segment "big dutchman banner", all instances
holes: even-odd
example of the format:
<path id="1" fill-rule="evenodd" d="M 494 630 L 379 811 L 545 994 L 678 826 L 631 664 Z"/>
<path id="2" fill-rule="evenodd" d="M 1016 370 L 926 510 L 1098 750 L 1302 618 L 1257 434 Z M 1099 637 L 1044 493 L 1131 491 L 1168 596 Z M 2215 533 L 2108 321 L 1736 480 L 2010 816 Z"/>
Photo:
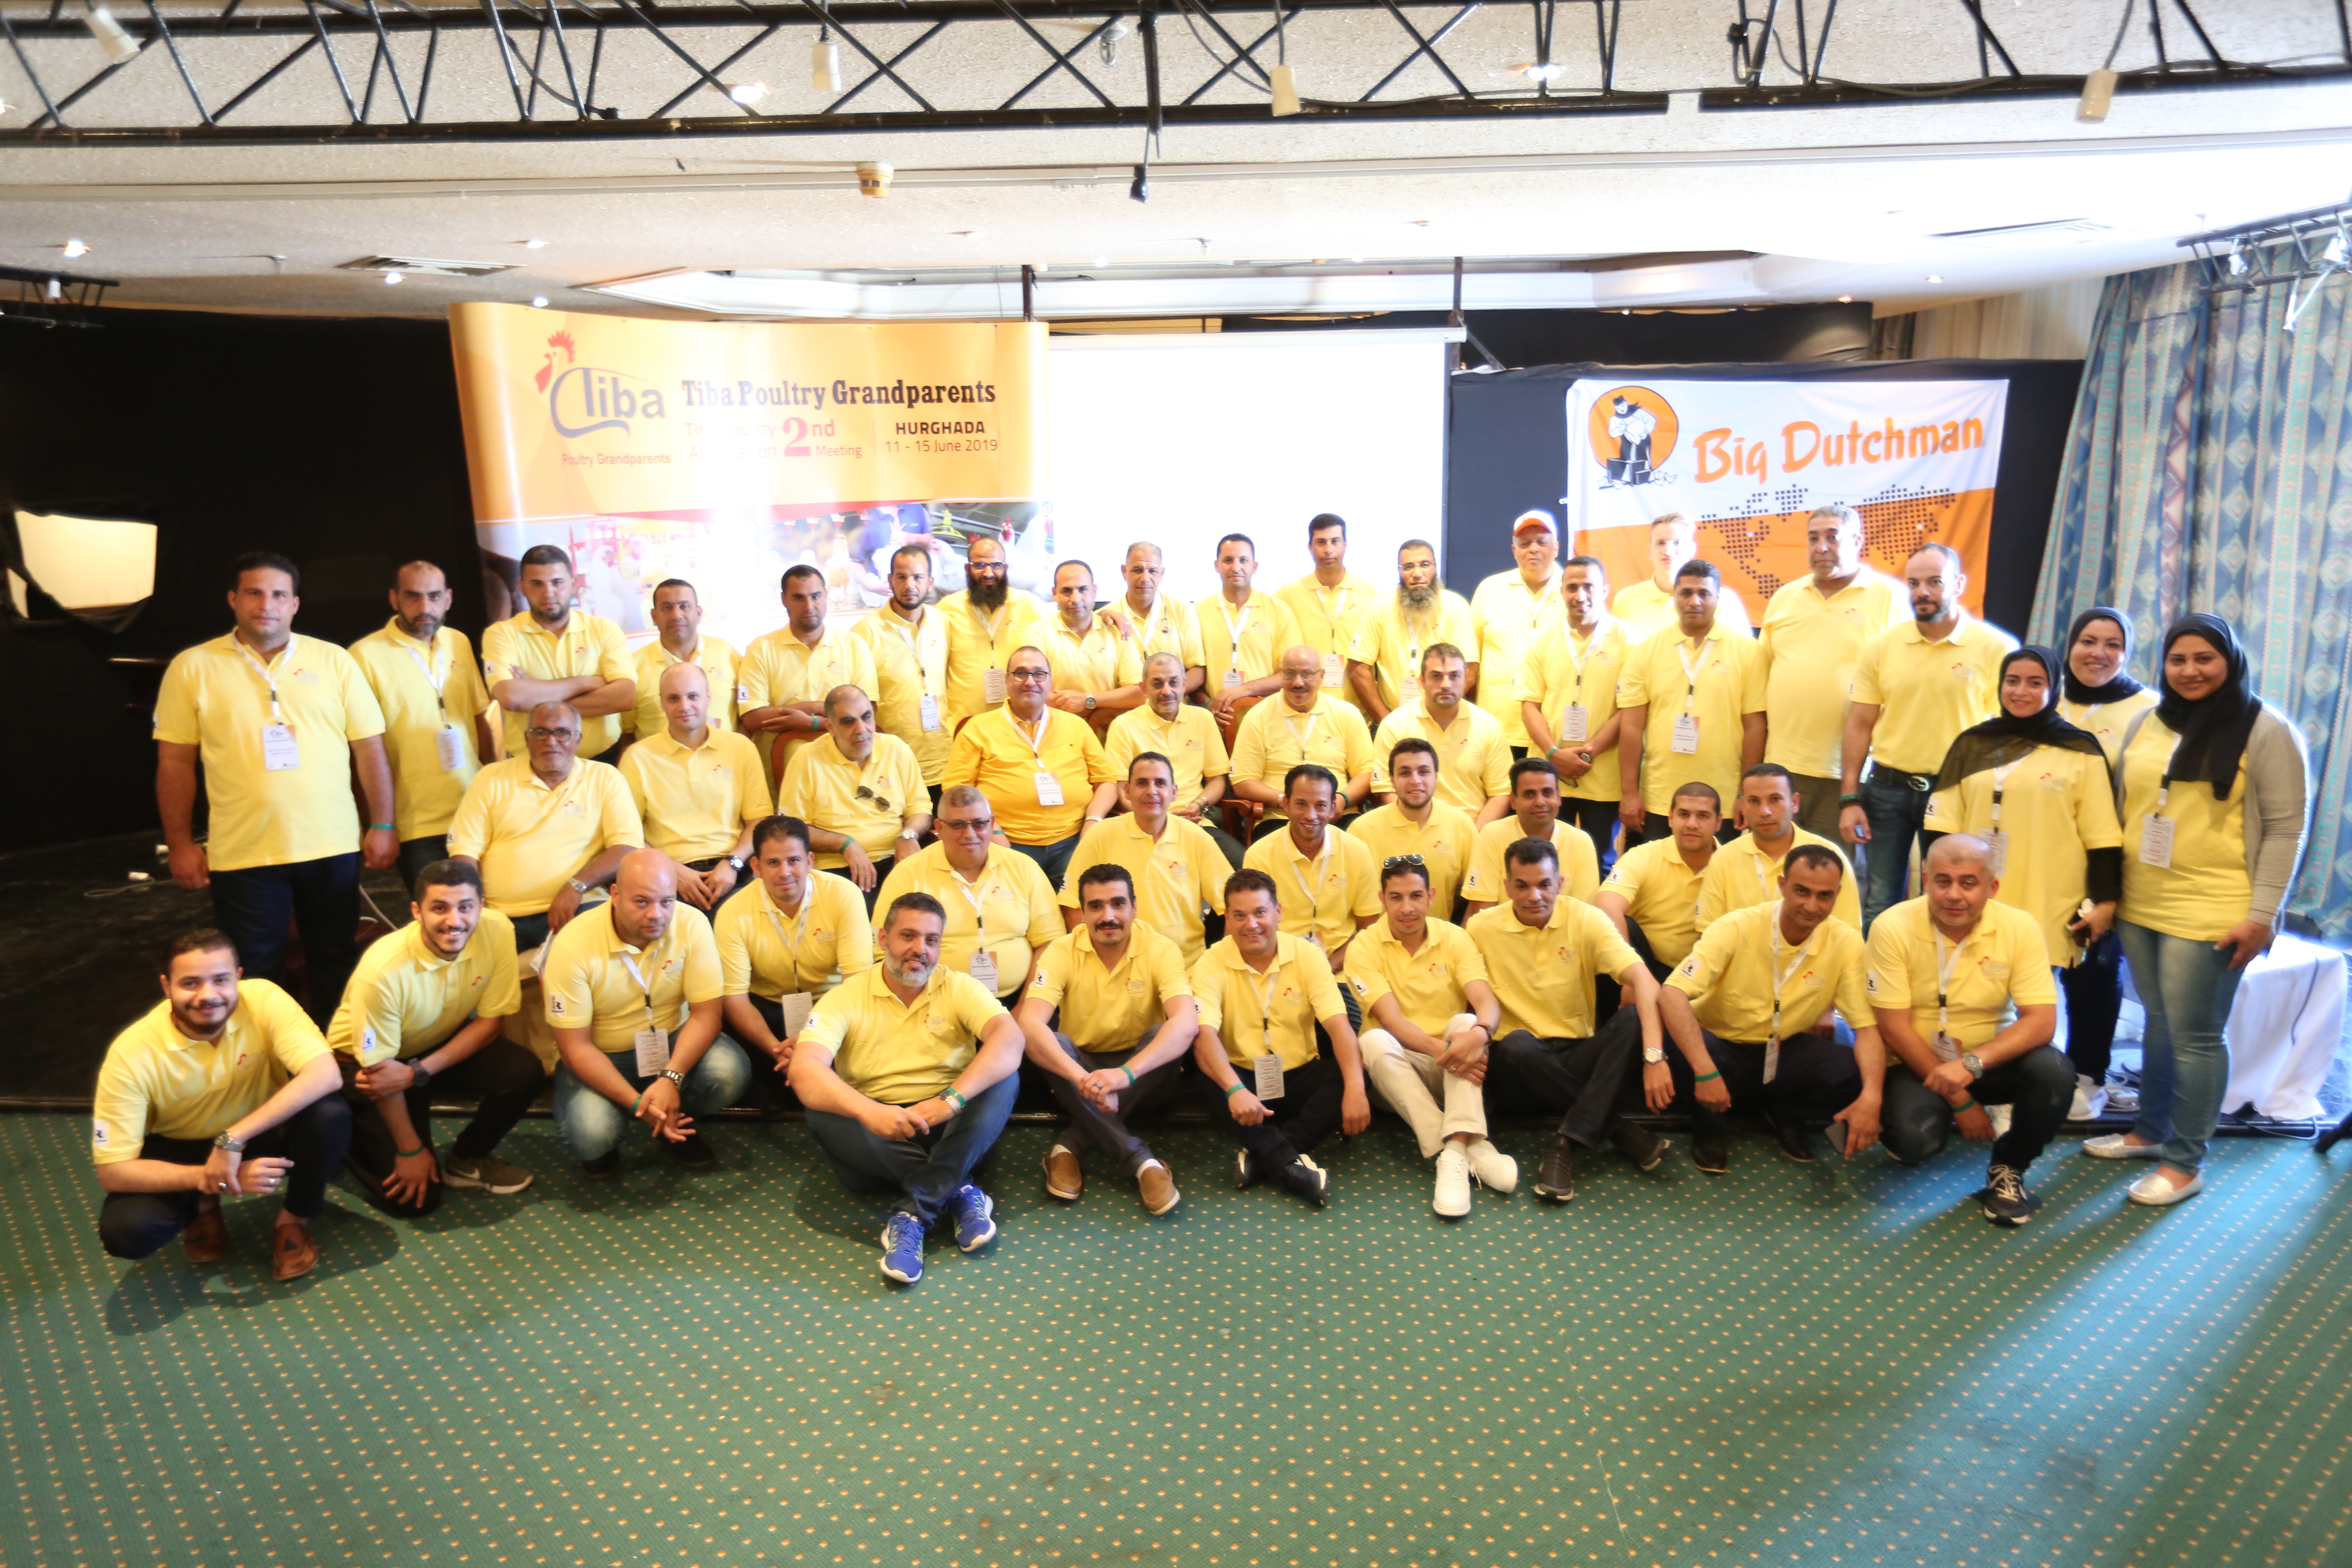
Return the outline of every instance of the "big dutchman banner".
<path id="1" fill-rule="evenodd" d="M 1005 541 L 1018 584 L 1051 568 L 1051 523 L 1042 505 L 1045 327 L 1032 323 L 793 325 L 678 323 L 488 304 L 453 307 L 452 333 L 478 531 L 493 618 L 514 611 L 519 556 L 536 543 L 558 543 L 574 557 L 583 606 L 613 619 L 636 641 L 652 637 L 652 587 L 672 575 L 696 584 L 709 629 L 740 647 L 782 621 L 778 585 L 783 570 L 805 562 L 826 572 L 834 612 L 850 613 L 884 602 L 891 552 L 912 542 L 932 552 L 936 593 L 961 590 L 968 540 L 984 531 Z"/>
<path id="2" fill-rule="evenodd" d="M 1943 542 L 1958 552 L 1969 580 L 1965 602 L 1979 615 L 2007 390 L 2006 381 L 1587 380 L 1572 382 L 1565 396 L 1570 466 L 1561 503 L 1580 551 L 1602 560 L 1615 586 L 1649 576 L 1648 537 L 1652 521 L 1679 512 L 1696 523 L 1698 556 L 1717 565 L 1759 622 L 1775 589 L 1808 574 L 1803 521 L 1815 508 L 1832 501 L 1853 505 L 1865 520 L 1865 561 L 1892 576 L 1922 542 Z"/>

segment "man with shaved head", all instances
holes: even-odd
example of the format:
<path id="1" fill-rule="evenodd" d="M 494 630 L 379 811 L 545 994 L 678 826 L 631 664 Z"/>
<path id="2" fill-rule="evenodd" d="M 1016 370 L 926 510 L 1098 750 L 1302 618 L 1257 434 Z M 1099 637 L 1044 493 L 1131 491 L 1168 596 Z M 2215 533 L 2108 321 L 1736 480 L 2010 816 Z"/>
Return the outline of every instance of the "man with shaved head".
<path id="1" fill-rule="evenodd" d="M 351 644 L 348 651 L 374 693 L 385 722 L 383 743 L 394 777 L 394 825 L 400 844 L 399 868 L 404 881 L 446 855 L 448 826 L 469 782 L 496 752 L 496 713 L 467 636 L 446 623 L 453 597 L 441 567 L 419 559 L 399 567 L 389 597 L 394 615 L 382 628 Z"/>
<path id="2" fill-rule="evenodd" d="M 1164 554 L 1159 544 L 1139 541 L 1130 544 L 1123 558 L 1122 574 L 1129 586 L 1119 606 L 1136 632 L 1138 643 L 1146 658 L 1161 652 L 1177 658 L 1182 671 L 1184 694 L 1199 693 L 1206 680 L 1205 658 L 1197 615 L 1191 604 L 1163 595 Z"/>
<path id="3" fill-rule="evenodd" d="M 694 1121 L 733 1102 L 748 1085 L 751 1069 L 741 1047 L 721 1031 L 723 983 L 719 953 L 707 916 L 678 900 L 677 865 L 659 849 L 638 849 L 621 858 L 610 900 L 569 922 L 551 943 L 541 976 L 547 1021 L 555 1034 L 560 1058 L 552 1089 L 554 1117 L 566 1145 L 591 1180 L 618 1175 L 622 1134 L 635 1120 L 688 1171 L 716 1169 L 718 1158 Z"/>
<path id="4" fill-rule="evenodd" d="M 1969 834 L 1949 834 L 1930 847 L 1922 868 L 1924 896 L 1891 906 L 1873 923 L 1868 942 L 1868 991 L 1880 1032 L 1892 1057 L 1885 1082 L 1883 1138 L 1890 1153 L 1906 1164 L 1928 1161 L 1943 1150 L 1954 1127 L 1970 1142 L 1993 1142 L 1987 1185 L 1977 1195 L 1988 1221 L 2009 1227 L 2026 1223 L 2034 1206 L 2022 1184 L 2023 1173 L 2063 1121 L 2072 1100 L 2074 1073 L 2066 1057 L 2053 1046 L 2057 1000 L 2046 944 L 2036 915 L 1994 900 L 2000 886 L 1986 840 Z M 1985 1107 L 2010 1107 L 2009 1127 L 1997 1130 Z"/>
<path id="5" fill-rule="evenodd" d="M 523 738 L 528 751 L 482 769 L 469 787 L 450 826 L 449 858 L 476 865 L 481 876 L 487 905 L 513 921 L 519 953 L 532 953 L 578 912 L 586 895 L 611 880 L 623 856 L 646 841 L 641 819 L 626 782 L 613 765 L 578 757 L 583 722 L 571 704 L 551 700 L 530 710 Z"/>
<path id="6" fill-rule="evenodd" d="M 1323 660 L 1314 648 L 1300 643 L 1284 650 L 1279 658 L 1280 700 L 1261 702 L 1248 711 L 1236 730 L 1233 750 L 1233 791 L 1236 797 L 1266 808 L 1254 837 L 1262 837 L 1284 827 L 1286 782 L 1292 769 L 1307 763 L 1323 767 L 1342 782 L 1332 821 L 1342 828 L 1362 806 L 1370 791 L 1374 765 L 1373 744 L 1362 714 L 1326 689 Z"/>
<path id="7" fill-rule="evenodd" d="M 624 754 L 619 766 L 645 825 L 646 844 L 677 860 L 679 895 L 696 907 L 710 912 L 744 883 L 752 828 L 771 813 L 772 804 L 757 744 L 739 733 L 716 727 L 710 721 L 711 694 L 706 671 L 695 663 L 675 663 L 658 676 L 659 697 L 667 725 L 661 732 L 640 736 Z"/>

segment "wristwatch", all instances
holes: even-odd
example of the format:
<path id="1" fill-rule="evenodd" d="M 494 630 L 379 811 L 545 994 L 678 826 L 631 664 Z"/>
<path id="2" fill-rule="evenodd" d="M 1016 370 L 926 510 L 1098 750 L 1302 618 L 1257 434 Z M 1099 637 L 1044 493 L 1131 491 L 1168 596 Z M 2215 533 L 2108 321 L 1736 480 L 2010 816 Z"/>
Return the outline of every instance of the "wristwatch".
<path id="1" fill-rule="evenodd" d="M 232 1154 L 241 1154 L 247 1148 L 246 1142 L 234 1137 L 227 1131 L 224 1131 L 213 1140 L 213 1146 Z"/>
<path id="2" fill-rule="evenodd" d="M 746 862 L 743 857 L 731 855 L 727 858 L 727 863 L 740 876 L 746 868 Z"/>
<path id="3" fill-rule="evenodd" d="M 432 1070 L 425 1065 L 423 1058 L 411 1060 L 408 1064 L 412 1074 L 411 1090 L 427 1086 L 434 1076 Z"/>
<path id="4" fill-rule="evenodd" d="M 1985 1069 L 1978 1055 L 1972 1051 L 1962 1055 L 1959 1058 L 1960 1062 L 1969 1071 L 1973 1079 L 1981 1079 Z"/>
<path id="5" fill-rule="evenodd" d="M 686 1073 L 673 1068 L 664 1070 L 659 1076 L 681 1089 L 686 1080 Z"/>
<path id="6" fill-rule="evenodd" d="M 1083 700 L 1083 708 L 1090 713 L 1097 708 L 1097 699 L 1096 694 L 1087 693 Z"/>
<path id="7" fill-rule="evenodd" d="M 583 896 L 592 889 L 576 878 L 568 878 L 567 882 L 568 886 L 576 893 Z"/>
<path id="8" fill-rule="evenodd" d="M 1660 1065 L 1665 1061 L 1665 1055 L 1663 1048 L 1644 1047 L 1642 1053 L 1642 1060 L 1646 1065 Z"/>

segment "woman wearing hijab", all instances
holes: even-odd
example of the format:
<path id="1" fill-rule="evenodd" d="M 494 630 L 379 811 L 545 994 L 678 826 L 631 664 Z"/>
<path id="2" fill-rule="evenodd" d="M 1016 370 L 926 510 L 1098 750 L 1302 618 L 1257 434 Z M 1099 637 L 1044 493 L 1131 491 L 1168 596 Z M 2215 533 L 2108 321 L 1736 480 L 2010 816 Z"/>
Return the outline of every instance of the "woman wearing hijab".
<path id="1" fill-rule="evenodd" d="M 2129 621 L 2120 610 L 2099 605 L 2083 612 L 2074 621 L 2063 648 L 2066 665 L 2062 695 L 2056 706 L 2060 716 L 2097 739 L 2111 766 L 2118 760 L 2126 727 L 2142 711 L 2157 704 L 2158 695 L 2131 676 L 2132 634 Z"/>
<path id="2" fill-rule="evenodd" d="M 2125 834 L 2120 938 L 2147 1015 L 2140 1111 L 2130 1132 L 2086 1141 L 2085 1154 L 2160 1162 L 2129 1188 L 2131 1201 L 2157 1207 L 2178 1203 L 2203 1190 L 2201 1168 L 2230 1074 L 2224 1029 L 2245 966 L 2270 947 L 2307 830 L 2308 763 L 2303 739 L 2292 722 L 2252 692 L 2246 657 L 2233 629 L 2219 616 L 2192 613 L 2173 623 L 2163 637 L 2158 702 L 2127 724 L 2116 781 Z"/>

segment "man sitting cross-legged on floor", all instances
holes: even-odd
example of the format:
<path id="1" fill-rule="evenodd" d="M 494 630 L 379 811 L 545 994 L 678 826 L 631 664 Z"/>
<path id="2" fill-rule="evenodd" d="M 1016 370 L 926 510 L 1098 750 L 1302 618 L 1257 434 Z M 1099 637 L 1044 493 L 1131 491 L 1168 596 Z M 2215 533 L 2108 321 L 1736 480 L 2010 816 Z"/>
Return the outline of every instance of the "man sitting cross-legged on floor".
<path id="1" fill-rule="evenodd" d="M 1858 1155 L 1878 1139 L 1885 1058 L 1867 994 L 1867 956 L 1860 931 L 1832 912 L 1852 885 L 1843 858 L 1817 842 L 1787 849 L 1777 878 L 1780 898 L 1725 913 L 1711 923 L 1665 983 L 1661 1012 L 1695 1082 L 1694 1163 L 1709 1174 L 1728 1171 L 1728 1149 L 1723 1118 L 1730 1110 L 1761 1111 L 1788 1157 L 1805 1163 L 1813 1159 L 1806 1119 L 1825 1117 L 1845 1125 L 1843 1148 L 1848 1157 Z M 1843 1014 L 1855 1035 L 1852 1049 L 1832 1037 L 1832 1007 Z"/>
<path id="2" fill-rule="evenodd" d="M 897 895 L 884 911 L 879 964 L 845 981 L 817 1005 L 792 1058 L 791 1085 L 806 1110 L 807 1127 L 848 1186 L 894 1193 L 895 1204 L 881 1237 L 883 1274 L 901 1285 L 919 1279 L 926 1230 L 945 1218 L 961 1251 L 973 1252 L 996 1237 L 992 1200 L 968 1178 L 1000 1136 L 1017 1094 L 1022 1031 L 985 986 L 966 973 L 940 966 L 946 910 L 928 893 Z"/>
<path id="3" fill-rule="evenodd" d="M 810 826 L 796 816 L 779 815 L 758 823 L 752 833 L 753 887 L 721 908 L 713 924 L 722 973 L 725 1027 L 739 1043 L 765 1055 L 777 1076 L 789 1074 L 792 1052 L 816 999 L 873 963 L 873 935 L 864 900 L 848 877 L 813 868 Z"/>
<path id="4" fill-rule="evenodd" d="M 1350 1003 L 1345 1000 L 1322 950 L 1282 931 L 1282 907 L 1273 878 L 1246 867 L 1226 882 L 1227 936 L 1209 949 L 1192 973 L 1192 985 L 1201 1022 L 1193 1054 L 1206 1084 L 1204 1097 L 1221 1103 L 1238 1140 L 1237 1184 L 1245 1188 L 1262 1177 L 1278 1180 L 1286 1189 L 1319 1207 L 1328 1203 L 1328 1176 L 1308 1155 L 1334 1130 L 1355 1135 L 1370 1125 L 1370 1113 Z M 1318 1037 L 1330 1047 L 1328 1057 L 1318 1047 Z"/>
<path id="5" fill-rule="evenodd" d="M 327 1028 L 352 1117 L 347 1165 L 364 1200 L 384 1213 L 410 1218 L 437 1208 L 444 1185 L 511 1194 L 530 1185 L 531 1173 L 494 1158 L 493 1150 L 529 1109 L 547 1077 L 531 1050 L 501 1037 L 502 1021 L 521 1007 L 514 928 L 509 918 L 485 907 L 479 871 L 473 864 L 444 858 L 423 867 L 416 879 L 410 925 L 376 940 L 362 956 Z M 433 1150 L 429 1107 L 436 1092 L 474 1100 L 478 1109 L 443 1160 Z"/>
<path id="6" fill-rule="evenodd" d="M 351 1128 L 332 1057 L 310 1017 L 278 985 L 264 980 L 243 981 L 234 947 L 221 932 L 205 929 L 182 936 L 171 947 L 161 978 L 165 999 L 114 1039 L 101 1066 L 93 1105 L 92 1153 L 104 1199 L 98 1224 L 106 1252 L 127 1260 L 146 1258 L 179 1233 L 190 1262 L 214 1262 L 229 1249 L 220 1203 L 222 1194 L 286 1193 L 272 1244 L 274 1274 L 282 1282 L 308 1274 L 320 1255 L 309 1226 L 325 1206 L 325 1186 L 342 1161 Z"/>
<path id="7" fill-rule="evenodd" d="M 1371 1026 L 1360 1036 L 1365 1073 L 1382 1100 L 1412 1127 L 1423 1158 L 1437 1161 L 1433 1210 L 1443 1217 L 1459 1218 L 1471 1209 L 1471 1178 L 1503 1194 L 1515 1190 L 1518 1168 L 1488 1141 L 1482 1086 L 1500 1010 L 1477 947 L 1459 927 L 1429 914 L 1429 878 L 1421 856 L 1390 858 L 1380 875 L 1383 918 L 1350 942 L 1344 976 Z"/>
<path id="8" fill-rule="evenodd" d="M 1137 1183 L 1143 1205 L 1155 1216 L 1176 1207 L 1180 1195 L 1166 1165 L 1129 1129 L 1130 1120 L 1171 1097 L 1199 1024 L 1180 944 L 1138 921 L 1133 877 L 1118 864 L 1087 865 L 1076 877 L 1078 924 L 1039 954 L 1035 975 L 1017 1011 L 1029 1059 L 1050 1077 L 1053 1092 L 1069 1118 L 1045 1157 L 1045 1190 L 1055 1198 L 1075 1202 L 1083 1188 L 1079 1145 L 1089 1143 L 1120 1163 L 1123 1174 Z"/>

